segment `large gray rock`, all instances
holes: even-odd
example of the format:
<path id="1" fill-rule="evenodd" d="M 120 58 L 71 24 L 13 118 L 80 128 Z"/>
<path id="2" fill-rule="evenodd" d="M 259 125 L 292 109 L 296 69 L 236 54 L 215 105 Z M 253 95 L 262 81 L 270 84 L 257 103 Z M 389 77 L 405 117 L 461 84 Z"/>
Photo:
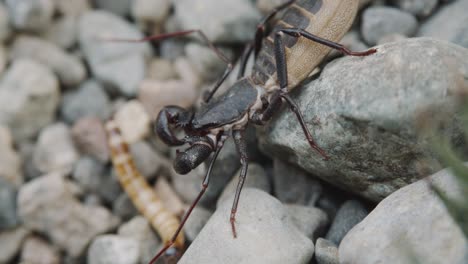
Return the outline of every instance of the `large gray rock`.
<path id="1" fill-rule="evenodd" d="M 52 121 L 59 101 L 59 97 L 60 93 L 57 79 L 49 68 L 43 65 L 28 59 L 15 60 L 3 77 L 0 82 L 0 123 L 9 126 L 15 139 L 25 139 L 33 136 L 42 128 Z"/>
<path id="2" fill-rule="evenodd" d="M 381 199 L 398 189 L 424 176 L 428 171 L 433 172 L 440 168 L 436 159 L 432 157 L 431 146 L 426 138 L 419 137 L 417 122 L 421 120 L 421 113 L 431 113 L 427 118 L 428 123 L 435 123 L 439 120 L 446 120 L 443 133 L 453 138 L 462 137 L 458 131 L 459 122 L 455 114 L 455 106 L 458 97 L 457 92 L 468 85 L 468 50 L 453 44 L 425 38 L 418 38 L 379 46 L 376 54 L 364 58 L 346 57 L 328 65 L 318 79 L 293 92 L 293 97 L 304 115 L 305 121 L 318 144 L 327 152 L 331 159 L 326 161 L 308 146 L 301 128 L 293 113 L 286 109 L 264 128 L 260 134 L 260 147 L 268 154 L 296 164 L 324 180 L 376 201 Z"/>
<path id="3" fill-rule="evenodd" d="M 121 18 L 104 11 L 91 11 L 82 15 L 79 22 L 79 42 L 93 74 L 95 77 L 104 82 L 117 87 L 120 93 L 127 96 L 133 96 L 136 94 L 138 85 L 144 77 L 146 70 L 146 59 L 150 54 L 149 43 L 135 43 L 113 42 L 108 40 L 108 38 L 142 39 L 143 35 L 138 29 Z"/>
<path id="4" fill-rule="evenodd" d="M 111 214 L 106 208 L 95 206 L 84 206 L 75 198 L 70 184 L 66 181 L 62 175 L 54 174 L 50 174 L 35 179 L 22 186 L 18 195 L 18 212 L 25 226 L 35 231 L 43 233 L 49 237 L 53 243 L 57 245 L 71 256 L 76 257 L 82 255 L 84 251 L 93 238 L 100 234 L 107 232 L 117 227 L 119 223 L 119 219 Z"/>
<path id="5" fill-rule="evenodd" d="M 421 27 L 418 34 L 420 36 L 430 37 L 449 41 L 462 46 L 468 49 L 468 11 L 468 0 L 458 0 L 453 3 L 443 7 L 433 16 L 426 21 Z"/>
<path id="6" fill-rule="evenodd" d="M 198 29 L 202 29 L 209 39 L 216 42 L 244 42 L 252 39 L 256 29 L 256 25 L 260 19 L 260 14 L 256 9 L 251 0 L 240 0 L 236 1 L 226 0 L 180 0 L 174 2 L 175 10 L 175 17 L 182 30 Z"/>
<path id="7" fill-rule="evenodd" d="M 217 210 L 185 253 L 178 264 L 197 263 L 203 263 L 207 264 L 216 263 L 233 264 L 254 263 L 258 264 L 267 263 L 289 263 L 293 264 L 308 263 L 314 251 L 313 243 L 296 229 L 287 211 L 278 200 L 259 190 L 247 188 L 242 193 L 236 218 L 237 238 L 233 238 L 229 220 L 231 202 L 227 201 Z"/>
<path id="8" fill-rule="evenodd" d="M 340 263 L 345 264 L 358 263 L 362 264 L 379 263 L 383 264 L 392 263 L 410 263 L 411 256 L 415 256 L 419 263 L 436 264 L 450 263 L 455 264 L 467 263 L 468 253 L 468 242 L 461 230 L 448 213 L 446 208 L 441 201 L 428 186 L 428 180 L 443 191 L 446 195 L 462 203 L 466 201 L 466 195 L 457 179 L 447 170 L 443 170 L 425 179 L 414 183 L 397 191 L 385 199 L 359 224 L 352 229 L 343 240 L 339 248 Z"/>

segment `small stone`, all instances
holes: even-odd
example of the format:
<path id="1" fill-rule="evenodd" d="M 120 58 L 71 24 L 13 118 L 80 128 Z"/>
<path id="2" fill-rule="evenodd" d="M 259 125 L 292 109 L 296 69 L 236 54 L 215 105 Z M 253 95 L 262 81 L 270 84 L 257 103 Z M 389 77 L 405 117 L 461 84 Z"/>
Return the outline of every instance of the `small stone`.
<path id="1" fill-rule="evenodd" d="M 13 147 L 12 135 L 7 127 L 0 125 L 0 180 L 5 180 L 10 183 L 17 187 L 23 182 L 23 175 L 21 169 L 22 162 L 20 157 Z"/>
<path id="2" fill-rule="evenodd" d="M 139 263 L 140 254 L 138 241 L 135 239 L 123 237 L 115 235 L 103 235 L 96 237 L 90 246 L 88 251 L 87 260 L 87 264 L 105 264 L 109 263 L 118 264 L 135 264 Z"/>
<path id="3" fill-rule="evenodd" d="M 329 222 L 327 215 L 325 212 L 317 208 L 302 205 L 288 204 L 286 207 L 289 214 L 292 218 L 293 222 L 298 229 L 305 235 L 313 241 L 314 241 L 321 235 L 325 234 L 325 228 L 328 226 Z"/>
<path id="4" fill-rule="evenodd" d="M 77 43 L 78 18 L 73 16 L 67 16 L 56 19 L 51 26 L 47 28 L 47 30 L 43 32 L 42 37 L 47 40 L 64 49 L 69 49 L 76 45 Z M 67 1 L 62 1 L 58 0 L 58 2 L 69 2 Z"/>
<path id="5" fill-rule="evenodd" d="M 82 154 L 86 154 L 91 156 L 97 159 L 102 162 L 107 162 L 110 156 L 109 151 L 107 144 L 107 140 L 103 123 L 99 118 L 95 117 L 84 117 L 77 120 L 73 126 L 71 132 L 73 140 L 75 144 Z"/>
<path id="6" fill-rule="evenodd" d="M 157 176 L 156 173 L 161 169 L 162 165 L 162 161 L 164 158 L 153 149 L 147 142 L 143 141 L 139 141 L 130 145 L 130 152 L 133 157 L 137 170 L 148 180 L 152 180 Z"/>
<path id="7" fill-rule="evenodd" d="M 315 245 L 315 257 L 317 264 L 339 264 L 339 260 L 338 249 L 333 243 L 323 238 L 318 238 Z"/>
<path id="8" fill-rule="evenodd" d="M 150 134 L 150 118 L 143 106 L 138 100 L 130 100 L 123 105 L 115 114 L 114 119 L 117 124 L 121 130 L 123 138 L 130 144 L 134 143 L 141 140 L 145 137 Z"/>
<path id="9" fill-rule="evenodd" d="M 193 210 L 185 225 L 184 226 L 184 232 L 188 241 L 194 241 L 197 236 L 203 228 L 213 213 L 209 211 L 203 208 L 203 207 L 198 206 L 193 209 Z"/>
<path id="10" fill-rule="evenodd" d="M 28 36 L 22 35 L 24 36 L 17 37 L 14 42 L 11 50 L 12 58 L 15 59 L 32 59 L 42 64 L 47 66 L 55 72 L 63 84 L 68 86 L 75 85 L 83 81 L 86 76 L 86 71 L 82 62 L 77 59 L 77 58 L 66 53 L 54 44 L 36 37 Z"/>
<path id="11" fill-rule="evenodd" d="M 143 34 L 132 25 L 121 18 L 104 11 L 94 11 L 86 13 L 80 17 L 79 26 L 79 42 L 93 74 L 97 78 L 105 83 L 116 87 L 121 94 L 127 96 L 132 96 L 136 95 L 138 86 L 145 76 L 146 68 L 146 59 L 151 53 L 149 44 L 145 43 L 137 44 L 133 43 L 113 42 L 105 39 L 112 38 L 139 39 L 143 38 Z"/>
<path id="12" fill-rule="evenodd" d="M 46 264 L 60 264 L 60 258 L 58 253 L 56 249 L 55 249 L 48 243 L 42 239 L 36 236 L 31 236 L 26 239 L 23 245 L 20 258 L 20 262 L 23 263 Z"/>
<path id="13" fill-rule="evenodd" d="M 451 199 L 456 201 L 460 204 L 466 205 L 466 190 L 448 168 L 398 190 L 380 202 L 374 210 L 348 233 L 340 244 L 339 251 L 340 263 L 345 264 L 358 263 L 362 264 L 379 263 L 383 264 L 398 263 L 410 263 L 413 256 L 420 263 L 440 263 L 465 264 L 468 256 L 468 244 L 466 236 L 455 222 L 440 199 L 428 185 L 429 181 Z"/>
<path id="14" fill-rule="evenodd" d="M 55 0 L 56 9 L 57 9 L 59 13 L 60 13 L 66 17 L 78 17 L 84 13 L 90 10 L 91 8 L 90 0 L 69 0 L 65 1 L 59 0 Z"/>
<path id="15" fill-rule="evenodd" d="M 120 16 L 126 16 L 130 13 L 130 9 L 132 4 L 132 0 L 115 0 L 111 1 L 105 0 L 94 0 L 94 2 L 97 8 L 106 10 Z"/>
<path id="16" fill-rule="evenodd" d="M 15 186 L 1 177 L 0 178 L 0 230 L 16 227 L 19 223 L 19 220 L 17 216 L 16 209 L 16 198 L 17 192 Z"/>
<path id="17" fill-rule="evenodd" d="M 36 147 L 33 154 L 33 162 L 35 166 L 40 172 L 45 173 L 55 171 L 60 171 L 66 173 L 71 172 L 74 164 L 78 159 L 79 155 L 76 150 L 71 137 L 69 128 L 64 123 L 55 123 L 43 129 L 39 135 Z"/>
<path id="18" fill-rule="evenodd" d="M 349 200 L 342 205 L 338 211 L 334 219 L 326 236 L 326 239 L 338 246 L 341 242 L 343 238 L 354 226 L 360 222 L 366 217 L 369 212 L 359 201 L 355 200 Z"/>
<path id="19" fill-rule="evenodd" d="M 84 251 L 93 238 L 98 235 L 109 231 L 117 227 L 119 223 L 119 219 L 114 216 L 106 209 L 102 207 L 92 206 L 83 206 L 73 195 L 73 191 L 64 179 L 63 175 L 53 174 L 42 176 L 23 185 L 18 194 L 18 208 L 19 214 L 25 226 L 35 231 L 44 233 L 51 239 L 54 244 L 67 251 L 68 254 L 75 257 L 82 255 Z"/>
<path id="20" fill-rule="evenodd" d="M 123 192 L 113 201 L 112 208 L 112 210 L 114 214 L 118 216 L 123 220 L 128 220 L 135 216 L 139 214 L 133 203 L 129 197 L 127 193 Z"/>
<path id="21" fill-rule="evenodd" d="M 174 2 L 175 12 L 175 16 L 182 30 L 198 29 L 202 29 L 209 39 L 214 42 L 226 42 L 233 43 L 250 41 L 256 29 L 256 25 L 262 16 L 255 8 L 250 0 L 240 0 L 236 1 L 224 0 L 180 0 Z"/>
<path id="22" fill-rule="evenodd" d="M 423 23 L 418 33 L 418 36 L 422 36 L 435 38 L 455 43 L 456 44 L 468 48 L 468 11 L 468 1 L 464 0 L 459 0 L 447 5 L 443 6 L 436 14 L 432 16 Z"/>
<path id="23" fill-rule="evenodd" d="M 10 18 L 11 23 L 16 29 L 21 30 L 37 32 L 45 30 L 50 24 L 55 10 L 55 5 L 54 0 L 6 0 L 5 2 L 9 10 Z"/>
<path id="24" fill-rule="evenodd" d="M 393 1 L 399 8 L 416 16 L 421 17 L 426 17 L 432 14 L 432 13 L 435 9 L 439 1 L 435 0 L 393 0 Z"/>
<path id="25" fill-rule="evenodd" d="M 361 29 L 364 39 L 369 45 L 375 45 L 378 41 L 378 40 L 386 35 L 398 33 L 410 37 L 414 35 L 418 27 L 418 23 L 415 17 L 411 14 L 395 8 L 387 7 L 381 7 L 371 7 L 366 9 L 363 15 Z"/>
<path id="26" fill-rule="evenodd" d="M 61 114 L 66 122 L 71 123 L 71 124 L 84 117 L 97 117 L 104 121 L 109 118 L 111 111 L 110 99 L 99 82 L 92 80 L 84 83 L 76 90 L 65 93 L 61 106 Z"/>
<path id="27" fill-rule="evenodd" d="M 23 227 L 17 227 L 17 228 L 6 230 L 2 230 L 0 233 L 0 245 L 2 245 L 0 248 L 0 263 L 8 263 L 13 260 L 13 258 L 17 255 L 20 250 L 22 244 L 26 237 L 30 234 L 29 230 Z"/>
<path id="28" fill-rule="evenodd" d="M 212 264 L 210 263 L 239 264 L 254 263 L 258 264 L 269 263 L 308 263 L 312 256 L 314 251 L 313 243 L 306 237 L 299 232 L 292 222 L 286 210 L 278 200 L 264 192 L 256 189 L 245 188 L 242 193 L 236 217 L 237 238 L 233 239 L 229 221 L 229 217 L 231 209 L 231 202 L 227 201 L 220 207 L 216 211 L 180 260 L 178 264 L 197 263 Z"/>
<path id="29" fill-rule="evenodd" d="M 160 58 L 154 58 L 156 59 L 152 59 L 148 67 L 148 71 L 146 77 L 153 80 L 162 81 L 167 81 L 173 79 L 175 79 L 177 76 L 174 66 L 171 60 Z"/>
<path id="30" fill-rule="evenodd" d="M 103 181 L 101 184 L 102 188 L 99 189 L 99 195 L 106 201 L 110 203 L 111 203 L 117 199 L 122 192 L 122 189 L 120 184 L 117 178 L 117 176 L 114 168 L 112 168 L 111 173 L 103 179 Z"/>
<path id="31" fill-rule="evenodd" d="M 129 238 L 134 239 L 138 241 L 140 254 L 141 255 L 140 262 L 144 263 L 148 263 L 154 256 L 158 248 L 163 245 L 155 233 L 153 231 L 148 221 L 144 217 L 140 216 L 136 216 L 126 223 L 122 224 L 119 228 L 118 233 L 121 237 L 125 237 Z"/>
<path id="32" fill-rule="evenodd" d="M 9 21 L 10 20 L 8 11 L 7 10 L 3 2 L 0 2 L 0 43 L 6 40 L 9 36 L 11 32 Z M 1 70 L 0 72 L 1 74 Z"/>
<path id="33" fill-rule="evenodd" d="M 28 138 L 34 136 L 42 128 L 51 122 L 54 118 L 55 112 L 59 102 L 59 96 L 60 94 L 58 80 L 51 71 L 43 65 L 28 59 L 15 60 L 3 77 L 0 82 L 0 123 L 9 126 L 15 139 L 18 140 Z"/>
<path id="34" fill-rule="evenodd" d="M 144 106 L 147 113 L 154 119 L 155 119 L 162 108 L 168 105 L 175 105 L 186 108 L 194 104 L 194 103 L 197 98 L 197 93 L 195 87 L 192 86 L 183 81 L 177 80 L 160 81 L 152 80 L 146 80 L 141 83 L 138 95 L 138 98 Z"/>
<path id="35" fill-rule="evenodd" d="M 167 0 L 160 0 L 156 1 L 152 0 L 132 0 L 132 6 L 131 11 L 132 15 L 139 23 L 152 25 L 154 26 L 163 23 L 168 16 L 171 6 L 171 1 Z"/>
<path id="36" fill-rule="evenodd" d="M 217 56 L 217 55 L 212 49 L 207 46 L 193 42 L 185 45 L 185 51 L 186 55 L 192 66 L 200 75 L 203 80 L 209 81 L 213 81 L 218 80 L 223 73 L 227 67 L 227 64 Z M 219 50 L 229 61 L 233 56 L 232 51 L 228 49 L 223 48 L 219 48 Z"/>
<path id="37" fill-rule="evenodd" d="M 106 177 L 106 170 L 105 165 L 94 159 L 90 157 L 84 156 L 79 159 L 74 167 L 72 174 L 73 179 L 81 185 L 86 191 L 91 192 L 98 193 L 104 178 Z"/>
<path id="38" fill-rule="evenodd" d="M 258 164 L 254 163 L 249 163 L 246 176 L 246 179 L 244 183 L 244 188 L 248 187 L 255 188 L 259 189 L 268 193 L 271 191 L 271 187 L 270 180 L 267 175 L 263 167 Z M 235 194 L 239 178 L 241 168 L 234 175 L 230 181 L 225 187 L 223 191 L 219 197 L 217 203 L 218 206 L 225 202 L 227 198 L 231 197 Z"/>
<path id="39" fill-rule="evenodd" d="M 276 197 L 283 203 L 288 203 L 304 205 L 314 206 L 318 200 L 322 193 L 323 188 L 321 183 L 310 175 L 305 171 L 292 165 L 278 159 L 274 159 L 273 172 L 273 180 Z"/>

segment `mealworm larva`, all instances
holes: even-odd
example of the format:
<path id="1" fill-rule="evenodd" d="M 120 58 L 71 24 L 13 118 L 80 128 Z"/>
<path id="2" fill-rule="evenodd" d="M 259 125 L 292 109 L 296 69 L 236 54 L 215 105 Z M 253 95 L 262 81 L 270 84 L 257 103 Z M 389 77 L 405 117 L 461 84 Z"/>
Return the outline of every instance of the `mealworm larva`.
<path id="1" fill-rule="evenodd" d="M 115 121 L 111 120 L 106 123 L 106 129 L 111 157 L 113 165 L 116 170 L 119 181 L 125 191 L 129 196 L 135 206 L 139 211 L 150 223 L 160 236 L 164 244 L 169 242 L 179 226 L 181 221 L 170 211 L 166 208 L 161 200 L 139 172 L 129 151 L 128 145 L 122 136 L 119 128 Z M 181 231 L 174 244 L 176 248 L 183 249 L 185 240 Z"/>

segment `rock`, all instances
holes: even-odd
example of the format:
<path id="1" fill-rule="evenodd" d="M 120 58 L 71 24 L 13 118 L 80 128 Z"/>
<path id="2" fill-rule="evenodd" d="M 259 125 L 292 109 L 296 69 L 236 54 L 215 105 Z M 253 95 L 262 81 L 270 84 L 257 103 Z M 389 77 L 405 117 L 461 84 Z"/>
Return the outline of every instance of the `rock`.
<path id="1" fill-rule="evenodd" d="M 125 103 L 120 109 L 118 109 L 114 116 L 114 120 L 118 125 L 122 133 L 122 135 L 129 144 L 131 144 L 141 140 L 145 137 L 150 134 L 150 118 L 143 106 L 138 100 L 130 100 Z"/>
<path id="2" fill-rule="evenodd" d="M 88 192 L 99 193 L 99 189 L 103 187 L 101 185 L 105 178 L 110 176 L 106 174 L 107 172 L 104 164 L 88 156 L 84 156 L 79 159 L 74 167 L 72 174 L 72 178 L 84 188 Z"/>
<path id="3" fill-rule="evenodd" d="M 111 203 L 117 199 L 122 192 L 122 189 L 120 184 L 117 178 L 117 176 L 114 168 L 112 168 L 110 175 L 104 178 L 102 183 L 101 184 L 102 188 L 99 189 L 99 195 L 105 200 L 110 203 Z"/>
<path id="4" fill-rule="evenodd" d="M 57 11 L 66 17 L 78 17 L 84 13 L 90 10 L 91 8 L 90 0 L 66 0 L 68 1 L 55 0 L 55 3 Z"/>
<path id="5" fill-rule="evenodd" d="M 36 37 L 28 36 L 22 35 L 24 36 L 17 37 L 14 42 L 11 50 L 12 58 L 15 59 L 32 59 L 42 64 L 47 66 L 54 71 L 62 83 L 67 86 L 76 85 L 83 81 L 86 76 L 86 71 L 82 62 L 75 57 L 66 53 L 53 43 L 48 42 Z"/>
<path id="6" fill-rule="evenodd" d="M 327 214 L 323 211 L 317 208 L 306 206 L 291 204 L 286 205 L 287 210 L 292 218 L 292 220 L 296 227 L 306 236 L 314 242 L 320 235 L 324 234 L 329 222 Z"/>
<path id="7" fill-rule="evenodd" d="M 138 84 L 143 80 L 146 71 L 145 58 L 150 55 L 150 48 L 148 43 L 133 43 L 113 42 L 106 39 L 111 38 L 140 39 L 144 36 L 136 28 L 119 17 L 104 11 L 94 11 L 85 13 L 80 19 L 79 24 L 79 42 L 93 74 L 97 78 L 105 83 L 117 87 L 120 93 L 126 96 L 136 96 Z"/>
<path id="8" fill-rule="evenodd" d="M 422 113 L 430 113 L 427 122 L 434 124 L 446 120 L 441 133 L 454 139 L 462 137 L 458 128 L 460 123 L 456 117 L 456 107 L 461 89 L 467 87 L 468 67 L 468 51 L 456 45 L 425 38 L 419 38 L 386 44 L 379 47 L 376 54 L 362 58 L 345 57 L 325 67 L 319 78 L 294 91 L 292 98 L 296 101 L 304 116 L 305 121 L 319 146 L 323 148 L 332 159 L 325 161 L 307 145 L 303 132 L 293 113 L 286 110 L 281 113 L 266 126 L 262 128 L 259 134 L 259 145 L 264 152 L 292 163 L 321 178 L 342 188 L 376 201 L 380 200 L 396 190 L 422 177 L 429 171 L 436 171 L 440 166 L 431 152 L 432 146 L 428 139 L 420 135 L 419 125 Z"/>
<path id="9" fill-rule="evenodd" d="M 290 219 L 286 210 L 279 201 L 261 190 L 246 188 L 242 194 L 236 217 L 237 238 L 234 240 L 229 221 L 229 217 L 231 209 L 231 202 L 227 201 L 216 211 L 180 260 L 178 264 L 195 263 L 222 263 L 227 264 L 238 263 L 308 263 L 313 254 L 314 248 L 313 243 L 298 231 Z"/>
<path id="10" fill-rule="evenodd" d="M 151 228 L 150 224 L 144 217 L 140 216 L 136 216 L 128 222 L 124 224 L 119 228 L 118 233 L 121 237 L 125 237 L 133 239 L 137 241 L 139 245 L 139 251 L 141 256 L 140 263 L 148 263 L 153 258 L 157 251 L 157 249 L 163 245 Z"/>
<path id="11" fill-rule="evenodd" d="M 2 42 L 8 38 L 11 32 L 9 21 L 10 19 L 9 14 L 7 10 L 5 5 L 3 3 L 0 3 L 0 42 Z"/>
<path id="12" fill-rule="evenodd" d="M 135 162 L 137 170 L 148 180 L 152 180 L 157 176 L 156 174 L 161 168 L 163 164 L 164 157 L 157 153 L 147 142 L 143 141 L 139 141 L 130 145 L 130 152 Z"/>
<path id="13" fill-rule="evenodd" d="M 110 156 L 109 151 L 107 144 L 107 140 L 103 123 L 99 118 L 95 117 L 83 117 L 76 121 L 71 130 L 72 137 L 75 144 L 82 154 L 86 154 L 91 156 L 102 162 L 107 162 Z"/>
<path id="14" fill-rule="evenodd" d="M 72 124 L 81 118 L 88 117 L 97 117 L 104 121 L 110 117 L 111 109 L 110 99 L 99 82 L 91 80 L 84 83 L 76 90 L 68 92 L 64 95 L 61 105 L 61 114 L 65 121 Z"/>
<path id="15" fill-rule="evenodd" d="M 256 29 L 256 24 L 261 18 L 259 12 L 256 10 L 251 1 L 247 0 L 232 1 L 228 0 L 181 0 L 174 2 L 175 12 L 175 17 L 182 30 L 198 29 L 202 29 L 209 39 L 214 42 L 245 42 L 251 40 Z"/>
<path id="16" fill-rule="evenodd" d="M 15 150 L 14 151 L 12 136 L 9 129 L 0 125 L 0 153 L 3 153 L 0 157 L 0 180 L 5 180 L 17 187 L 23 182 L 23 175 L 21 169 L 21 158 Z"/>
<path id="17" fill-rule="evenodd" d="M 43 32 L 42 37 L 48 41 L 53 43 L 63 49 L 70 49 L 77 44 L 78 19 L 77 17 L 73 16 L 66 16 L 57 19 L 53 22 L 51 26 L 47 28 L 47 30 Z M 57 1 L 60 2 L 66 2 L 64 1 Z"/>
<path id="18" fill-rule="evenodd" d="M 7 61 L 7 57 L 6 50 L 1 44 L 0 46 L 0 75 L 2 75 L 6 66 Z"/>
<path id="19" fill-rule="evenodd" d="M 181 79 L 183 81 L 188 85 L 190 85 L 190 87 L 194 87 L 198 88 L 202 82 L 202 80 L 197 71 L 193 67 L 189 61 L 184 57 L 180 57 L 176 59 L 175 58 L 174 67 L 178 75 Z"/>
<path id="20" fill-rule="evenodd" d="M 326 239 L 338 246 L 341 242 L 343 238 L 351 229 L 365 218 L 369 212 L 359 201 L 355 200 L 349 200 L 342 205 L 339 209 L 330 227 L 326 236 Z"/>
<path id="21" fill-rule="evenodd" d="M 162 24 L 168 16 L 170 11 L 171 5 L 171 1 L 167 0 L 161 0 L 157 1 L 149 0 L 136 0 L 132 2 L 131 13 L 134 18 L 140 23 L 144 24 L 155 25 Z"/>
<path id="22" fill-rule="evenodd" d="M 15 227 L 19 224 L 19 220 L 17 216 L 16 209 L 16 198 L 17 192 L 15 186 L 1 177 L 0 178 L 0 230 L 2 230 Z"/>
<path id="23" fill-rule="evenodd" d="M 30 233 L 30 231 L 23 227 L 18 227 L 14 229 L 4 230 L 0 232 L 0 244 L 2 245 L 0 248 L 0 263 L 9 263 L 16 256 L 19 251 L 24 240 Z"/>
<path id="24" fill-rule="evenodd" d="M 422 36 L 435 38 L 455 43 L 468 49 L 468 13 L 464 12 L 468 9 L 468 0 L 459 0 L 443 7 L 433 16 L 423 23 L 418 33 L 418 36 Z"/>
<path id="25" fill-rule="evenodd" d="M 23 263 L 48 264 L 60 264 L 60 258 L 58 253 L 52 246 L 42 239 L 36 236 L 31 236 L 26 239 L 23 245 L 21 253 L 20 262 Z"/>
<path id="26" fill-rule="evenodd" d="M 193 42 L 185 45 L 185 51 L 186 55 L 192 66 L 199 74 L 203 80 L 216 81 L 220 78 L 227 67 L 227 64 L 217 56 L 217 55 L 212 49 L 207 46 Z M 232 51 L 223 47 L 218 50 L 230 61 L 233 56 Z"/>
<path id="27" fill-rule="evenodd" d="M 432 14 L 432 13 L 435 9 L 439 1 L 435 0 L 393 0 L 393 1 L 399 8 L 416 16 L 421 17 L 426 17 Z"/>
<path id="28" fill-rule="evenodd" d="M 104 264 L 108 263 L 119 264 L 135 264 L 139 263 L 140 254 L 139 249 L 138 241 L 134 239 L 122 237 L 115 235 L 102 235 L 95 238 L 89 249 L 87 259 L 87 263 L 92 264 Z"/>
<path id="29" fill-rule="evenodd" d="M 410 37 L 414 35 L 418 27 L 418 23 L 415 17 L 409 13 L 390 7 L 381 7 L 377 6 L 368 8 L 364 11 L 361 28 L 364 40 L 371 45 L 375 45 L 378 41 L 378 40 L 386 35 L 398 33 Z"/>
<path id="30" fill-rule="evenodd" d="M 425 179 L 418 181 L 395 192 L 379 203 L 375 209 L 360 223 L 349 232 L 343 240 L 339 248 L 340 263 L 346 264 L 351 263 L 359 263 L 363 264 L 372 263 L 409 263 L 413 256 L 421 263 L 448 263 L 459 264 L 466 263 L 468 252 L 468 243 L 460 228 L 449 215 L 445 206 L 427 185 L 430 181 L 449 197 L 458 201 L 462 204 L 466 202 L 466 192 L 464 193 L 461 185 L 449 170 L 443 170 Z"/>
<path id="31" fill-rule="evenodd" d="M 383 37 L 379 39 L 377 44 L 380 45 L 384 45 L 382 44 L 388 43 L 400 41 L 407 39 L 407 37 L 403 35 L 397 33 L 395 34 L 390 34 Z"/>
<path id="32" fill-rule="evenodd" d="M 176 80 L 159 81 L 155 80 L 144 80 L 141 84 L 138 94 L 138 98 L 144 106 L 147 113 L 154 119 L 155 119 L 162 108 L 168 105 L 176 105 L 185 108 L 192 106 L 198 97 L 197 91 L 193 85 L 188 84 L 184 81 Z"/>
<path id="33" fill-rule="evenodd" d="M 177 77 L 177 72 L 176 72 L 172 61 L 167 59 L 159 58 L 154 58 L 156 59 L 152 59 L 148 67 L 147 75 L 146 77 L 153 80 L 161 81 L 165 81 L 169 80 L 174 79 Z M 140 91 L 142 88 L 142 86 L 140 86 Z"/>
<path id="34" fill-rule="evenodd" d="M 113 201 L 112 208 L 112 210 L 114 214 L 118 216 L 123 220 L 128 220 L 135 216 L 139 214 L 133 203 L 130 199 L 127 193 L 123 192 Z"/>
<path id="35" fill-rule="evenodd" d="M 203 207 L 198 206 L 193 209 L 193 210 L 185 225 L 184 226 L 184 232 L 188 241 L 194 241 L 209 219 L 212 215 L 212 212 L 208 211 L 208 210 L 203 208 Z"/>
<path id="36" fill-rule="evenodd" d="M 55 5 L 54 0 L 6 0 L 5 2 L 9 10 L 10 22 L 16 29 L 21 30 L 29 31 L 38 32 L 45 30 L 50 24 L 55 10 Z"/>
<path id="37" fill-rule="evenodd" d="M 248 166 L 246 179 L 244 183 L 244 188 L 248 187 L 255 188 L 259 189 L 268 193 L 271 191 L 271 187 L 270 180 L 267 175 L 264 169 L 258 164 L 254 163 L 250 163 Z M 225 187 L 223 191 L 219 197 L 217 203 L 218 206 L 225 202 L 229 198 L 235 194 L 239 179 L 241 167 L 234 175 L 230 181 Z"/>
<path id="38" fill-rule="evenodd" d="M 119 223 L 119 219 L 114 216 L 106 209 L 102 207 L 90 206 L 83 206 L 73 195 L 72 190 L 62 176 L 57 174 L 49 174 L 33 180 L 22 186 L 18 195 L 18 208 L 19 214 L 25 226 L 35 231 L 46 234 L 54 244 L 67 251 L 68 254 L 75 257 L 80 256 L 94 237 L 98 235 L 109 231 L 115 228 Z"/>
<path id="39" fill-rule="evenodd" d="M 112 1 L 104 0 L 94 0 L 94 2 L 97 8 L 106 10 L 120 16 L 126 16 L 130 13 L 130 9 L 132 4 L 132 0 L 116 0 Z"/>
<path id="40" fill-rule="evenodd" d="M 55 171 L 60 171 L 66 173 L 71 172 L 74 163 L 78 160 L 79 156 L 74 146 L 70 133 L 70 129 L 63 123 L 55 123 L 43 129 L 39 135 L 36 147 L 33 154 L 33 162 L 35 166 L 40 172 L 45 173 Z"/>
<path id="41" fill-rule="evenodd" d="M 19 60 L 15 60 L 3 77 L 0 82 L 0 124 L 9 126 L 15 139 L 18 140 L 28 138 L 33 136 L 43 127 L 52 122 L 59 100 L 60 93 L 57 79 L 54 75 L 48 68 L 29 59 L 23 59 Z"/>
<path id="42" fill-rule="evenodd" d="M 338 249 L 333 243 L 323 238 L 318 238 L 315 245 L 315 257 L 317 264 L 339 264 L 339 260 Z"/>
<path id="43" fill-rule="evenodd" d="M 322 186 L 320 182 L 314 179 L 306 172 L 300 169 L 278 159 L 274 159 L 273 172 L 273 180 L 275 195 L 282 203 L 290 203 L 304 205 L 314 206 L 318 200 L 322 193 Z"/>

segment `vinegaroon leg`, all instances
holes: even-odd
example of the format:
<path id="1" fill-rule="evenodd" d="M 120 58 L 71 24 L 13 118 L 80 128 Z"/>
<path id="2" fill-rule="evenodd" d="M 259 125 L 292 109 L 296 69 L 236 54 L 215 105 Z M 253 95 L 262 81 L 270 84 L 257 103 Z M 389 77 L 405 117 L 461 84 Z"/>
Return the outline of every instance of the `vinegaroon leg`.
<path id="1" fill-rule="evenodd" d="M 217 144 L 216 149 L 210 162 L 207 172 L 205 176 L 202 184 L 202 188 L 198 195 L 188 210 L 185 214 L 179 226 L 171 239 L 158 253 L 148 264 L 153 264 L 162 254 L 174 244 L 178 236 L 185 224 L 188 218 L 208 187 L 212 169 L 219 153 L 224 145 L 225 140 L 228 138 L 224 133 L 219 137 Z"/>
<path id="2" fill-rule="evenodd" d="M 137 42 L 158 41 L 188 35 L 194 33 L 198 33 L 201 37 L 206 43 L 209 47 L 209 48 L 213 50 L 219 58 L 227 64 L 227 66 L 223 74 L 220 79 L 216 82 L 213 88 L 203 98 L 205 103 L 209 102 L 209 101 L 213 96 L 216 91 L 224 81 L 232 70 L 233 68 L 233 63 L 213 44 L 203 32 L 204 31 L 197 29 L 189 30 L 162 34 L 150 36 L 140 39 L 133 39 L 111 38 L 105 38 L 110 41 L 125 42 Z"/>
<path id="3" fill-rule="evenodd" d="M 237 236 L 235 225 L 235 217 L 240 196 L 241 191 L 243 187 L 246 177 L 248 166 L 248 161 L 247 148 L 244 135 L 244 130 L 233 130 L 233 137 L 237 150 L 240 155 L 241 169 L 234 199 L 231 211 L 230 220 L 231 225 L 234 238 L 238 237 Z"/>

